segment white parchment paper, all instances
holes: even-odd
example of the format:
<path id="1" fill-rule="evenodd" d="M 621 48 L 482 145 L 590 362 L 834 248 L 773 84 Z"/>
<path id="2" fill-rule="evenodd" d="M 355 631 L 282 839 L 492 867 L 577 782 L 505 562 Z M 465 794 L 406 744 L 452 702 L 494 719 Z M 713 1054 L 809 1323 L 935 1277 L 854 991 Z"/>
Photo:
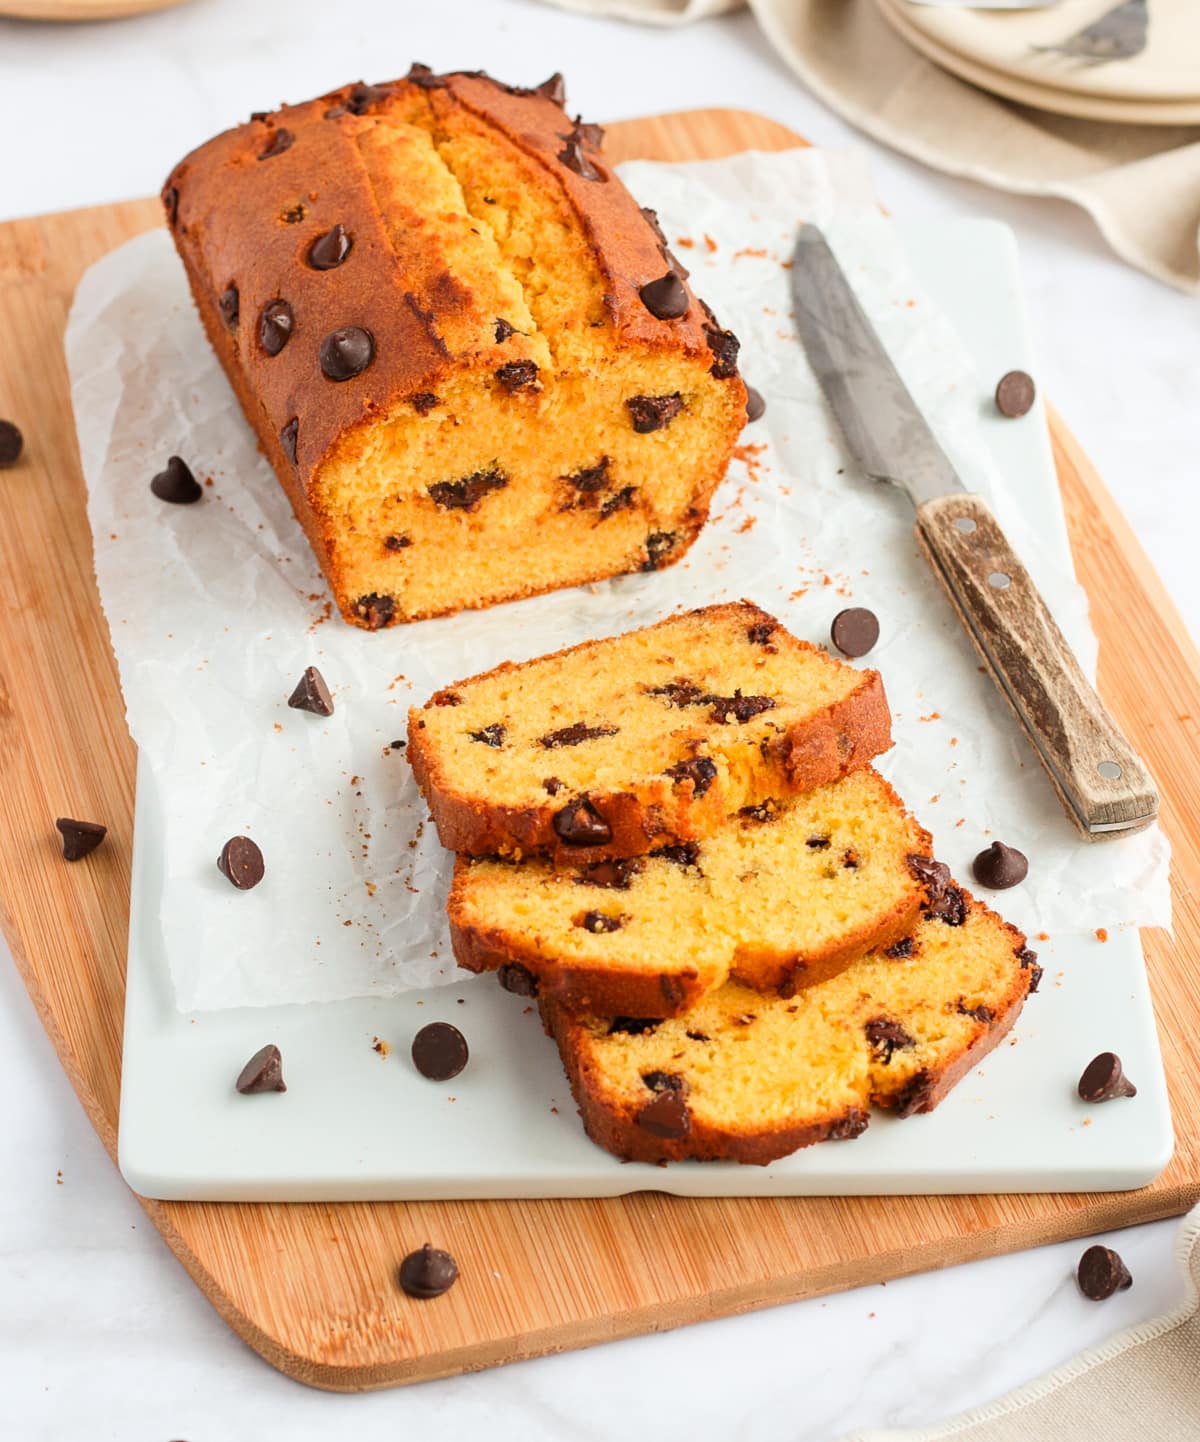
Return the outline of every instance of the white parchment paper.
<path id="1" fill-rule="evenodd" d="M 747 595 L 801 636 L 825 642 L 833 615 L 846 604 L 867 604 L 881 616 L 883 637 L 867 663 L 881 669 L 894 713 L 896 746 L 882 764 L 960 878 L 988 838 L 999 837 L 1030 855 L 1029 881 L 1003 899 L 1006 912 L 1030 933 L 1169 923 L 1168 846 L 1159 830 L 1105 845 L 1082 844 L 914 546 L 910 503 L 860 477 L 845 452 L 791 326 L 785 261 L 800 218 L 823 226 L 889 350 L 968 486 L 990 497 L 1086 667 L 1095 665 L 1085 600 L 1066 563 L 1026 531 L 976 433 L 982 388 L 951 326 L 919 292 L 856 157 L 807 150 L 674 166 L 635 162 L 621 172 L 642 203 L 652 205 L 693 276 L 693 284 L 743 341 L 743 371 L 768 400 L 766 418 L 748 429 L 699 543 L 676 568 L 373 634 L 346 627 L 202 332 L 168 235 L 152 232 L 109 255 L 83 277 L 69 321 L 67 345 L 100 590 L 120 668 L 129 724 L 162 805 L 163 883 L 157 906 L 177 1003 L 184 1010 L 328 1000 L 458 981 L 442 918 L 451 858 L 440 849 L 401 750 L 407 707 L 466 674 L 656 620 L 672 610 Z M 224 840 L 237 832 L 254 836 L 266 855 L 266 880 L 248 894 L 234 891 L 213 864 Z M 184 456 L 205 484 L 204 500 L 190 508 L 161 504 L 148 485 L 171 453 Z M 336 714 L 327 720 L 287 709 L 286 698 L 306 665 L 318 664 L 335 693 Z"/>

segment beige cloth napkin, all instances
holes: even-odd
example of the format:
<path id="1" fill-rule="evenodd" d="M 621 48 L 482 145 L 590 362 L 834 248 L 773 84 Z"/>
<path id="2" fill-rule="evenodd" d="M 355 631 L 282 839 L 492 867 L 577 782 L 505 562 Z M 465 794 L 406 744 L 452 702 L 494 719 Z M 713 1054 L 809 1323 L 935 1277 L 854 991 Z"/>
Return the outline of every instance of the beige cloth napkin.
<path id="1" fill-rule="evenodd" d="M 813 93 L 837 113 L 878 140 L 933 167 L 1017 193 L 1065 198 L 1086 209 L 1118 256 L 1156 278 L 1200 296 L 1200 127 L 1127 126 L 1059 117 L 997 98 L 949 75 L 903 42 L 880 14 L 873 0 L 745 0 L 773 45 Z M 658 24 L 677 24 L 739 8 L 744 0 L 550 0 L 566 9 Z"/>

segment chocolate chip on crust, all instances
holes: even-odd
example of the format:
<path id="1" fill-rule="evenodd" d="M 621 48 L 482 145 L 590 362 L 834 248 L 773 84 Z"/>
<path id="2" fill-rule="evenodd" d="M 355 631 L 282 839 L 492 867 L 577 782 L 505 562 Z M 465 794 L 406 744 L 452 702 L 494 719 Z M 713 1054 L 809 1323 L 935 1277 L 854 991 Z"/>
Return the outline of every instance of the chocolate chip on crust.
<path id="1" fill-rule="evenodd" d="M 564 142 L 563 149 L 558 152 L 557 157 L 562 164 L 585 180 L 603 182 L 607 180 L 605 174 L 594 165 L 585 151 L 585 147 L 598 148 L 604 135 L 600 126 L 581 124 L 577 117 L 573 130 L 561 136 Z"/>
<path id="2" fill-rule="evenodd" d="M 648 311 L 656 318 L 662 320 L 678 319 L 686 315 L 690 307 L 690 297 L 682 280 L 673 270 L 669 270 L 666 274 L 641 286 L 639 296 Z"/>
<path id="3" fill-rule="evenodd" d="M 1037 964 L 1038 954 L 1027 946 L 1016 952 L 1021 969 L 1031 971 L 1030 980 L 1028 988 L 1028 994 L 1036 994 L 1044 972 L 1042 967 Z"/>
<path id="4" fill-rule="evenodd" d="M 536 997 L 538 990 L 536 977 L 529 969 L 518 963 L 507 963 L 499 968 L 498 979 L 500 986 L 509 993 L 525 997 Z"/>
<path id="5" fill-rule="evenodd" d="M 769 643 L 777 628 L 777 623 L 771 619 L 763 622 L 758 622 L 748 628 L 747 637 L 752 644 L 765 646 Z"/>
<path id="6" fill-rule="evenodd" d="M 294 133 L 283 127 L 278 127 L 274 131 L 271 139 L 267 146 L 258 154 L 257 158 L 260 162 L 279 155 L 290 149 L 295 140 Z"/>
<path id="7" fill-rule="evenodd" d="M 639 1110 L 635 1123 L 643 1130 L 654 1136 L 665 1139 L 681 1139 L 689 1134 L 691 1126 L 690 1114 L 686 1103 L 680 1092 L 670 1089 L 656 1093 L 655 1099 Z"/>
<path id="8" fill-rule="evenodd" d="M 718 327 L 715 322 L 704 327 L 707 344 L 715 360 L 709 371 L 715 379 L 730 379 L 738 374 L 737 359 L 740 348 L 740 342 L 732 332 Z"/>
<path id="9" fill-rule="evenodd" d="M 277 299 L 265 306 L 260 315 L 259 330 L 260 346 L 267 355 L 273 357 L 278 355 L 286 345 L 291 336 L 294 326 L 294 312 L 287 300 Z"/>
<path id="10" fill-rule="evenodd" d="M 906 1118 L 918 1112 L 931 1110 L 935 1086 L 934 1078 L 923 1069 L 914 1075 L 895 1098 L 895 1110 L 900 1117 Z"/>
<path id="11" fill-rule="evenodd" d="M 348 257 L 353 247 L 353 238 L 342 223 L 337 223 L 329 230 L 316 237 L 309 246 L 307 254 L 307 262 L 310 267 L 319 271 L 327 271 L 339 267 Z"/>
<path id="12" fill-rule="evenodd" d="M 368 368 L 374 358 L 375 350 L 374 340 L 369 331 L 357 326 L 346 326 L 330 332 L 321 343 L 319 350 L 320 369 L 327 378 L 335 382 L 344 382 L 356 377 Z"/>
<path id="13" fill-rule="evenodd" d="M 571 801 L 556 814 L 552 823 L 555 833 L 566 846 L 585 846 L 604 845 L 611 841 L 611 828 L 586 797 L 580 797 Z"/>
<path id="14" fill-rule="evenodd" d="M 353 612 L 365 625 L 367 629 L 376 630 L 386 627 L 393 617 L 395 610 L 395 601 L 393 597 L 378 593 L 358 597 L 353 604 Z"/>
<path id="15" fill-rule="evenodd" d="M 282 449 L 290 462 L 295 466 L 297 458 L 298 418 L 293 416 L 280 431 L 280 440 Z"/>
<path id="16" fill-rule="evenodd" d="M 828 1136 L 830 1140 L 851 1140 L 860 1136 L 867 1130 L 869 1122 L 869 1115 L 858 1108 L 853 1108 L 829 1130 Z"/>
<path id="17" fill-rule="evenodd" d="M 534 88 L 532 93 L 550 101 L 561 108 L 565 106 L 566 98 L 565 83 L 561 73 L 555 72 L 547 79 Z"/>

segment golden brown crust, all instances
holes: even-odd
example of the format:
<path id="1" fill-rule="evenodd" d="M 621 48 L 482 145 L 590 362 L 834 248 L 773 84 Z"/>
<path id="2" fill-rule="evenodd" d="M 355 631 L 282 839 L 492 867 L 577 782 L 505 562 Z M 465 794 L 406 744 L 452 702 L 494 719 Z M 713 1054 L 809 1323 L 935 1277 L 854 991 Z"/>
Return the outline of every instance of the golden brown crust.
<path id="1" fill-rule="evenodd" d="M 598 847 L 565 846 L 554 829 L 554 819 L 563 803 L 550 797 L 537 807 L 515 808 L 456 790 L 424 736 L 423 710 L 442 703 L 457 688 L 520 671 L 520 665 L 506 661 L 485 673 L 466 678 L 436 693 L 424 706 L 409 709 L 407 756 L 443 846 L 464 856 L 551 855 L 556 866 L 588 865 L 598 860 L 643 856 L 660 846 L 704 838 L 720 827 L 735 805 L 719 777 L 699 799 L 689 785 L 677 786 L 665 775 L 621 791 L 588 790 L 588 799 L 611 829 L 611 841 Z M 762 752 L 764 794 L 783 798 L 806 793 L 855 771 L 892 747 L 890 711 L 879 672 L 866 670 L 854 692 L 775 736 Z M 730 614 L 750 622 L 776 623 L 772 615 L 745 600 L 697 609 L 671 621 L 702 615 L 714 626 Z M 559 660 L 597 645 L 588 640 L 552 654 Z"/>
<path id="2" fill-rule="evenodd" d="M 639 287 L 663 275 L 668 265 L 654 229 L 589 139 L 584 147 L 595 179 L 584 179 L 560 159 L 574 127 L 551 94 L 514 89 L 481 75 L 432 76 L 415 66 L 409 77 L 377 87 L 347 86 L 306 103 L 287 106 L 223 133 L 192 152 L 174 168 L 162 191 L 165 208 L 205 329 L 350 623 L 368 624 L 341 582 L 330 522 L 312 505 L 313 483 L 325 458 L 355 430 L 415 396 L 433 391 L 463 363 L 449 354 L 432 315 L 407 292 L 357 139 L 390 106 L 422 104 L 435 119 L 458 107 L 483 120 L 528 157 L 577 215 L 605 284 L 605 301 L 618 342 L 719 363 L 710 315 L 689 290 L 689 310 L 678 319 L 658 320 L 639 298 Z M 316 356 L 323 337 L 348 325 L 367 330 L 375 340 L 374 359 L 350 382 L 333 383 L 323 375 Z M 676 525 L 677 545 L 659 564 L 675 564 L 696 539 L 729 456 L 723 452 L 697 484 L 686 516 Z M 257 342 L 261 309 L 275 299 L 287 299 L 295 308 L 294 332 L 282 351 L 269 357 Z M 315 238 L 341 223 L 353 234 L 352 258 L 332 269 L 314 272 L 305 259 Z M 561 583 L 528 586 L 517 578 L 502 596 L 481 596 L 472 605 L 529 595 Z M 241 314 L 232 328 L 221 316 L 219 298 L 235 286 Z M 441 613 L 434 605 L 417 612 L 390 614 L 385 624 Z M 612 572 L 603 567 L 572 578 L 572 584 L 601 579 Z M 279 438 L 294 421 L 293 458 Z M 742 391 L 735 367 L 718 377 Z"/>

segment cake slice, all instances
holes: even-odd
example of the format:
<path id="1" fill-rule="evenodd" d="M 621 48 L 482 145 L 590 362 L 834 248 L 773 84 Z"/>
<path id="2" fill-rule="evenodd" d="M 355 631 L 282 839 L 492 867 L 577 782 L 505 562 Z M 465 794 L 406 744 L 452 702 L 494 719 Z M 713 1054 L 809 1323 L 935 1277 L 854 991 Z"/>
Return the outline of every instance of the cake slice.
<path id="1" fill-rule="evenodd" d="M 841 971 L 874 946 L 888 946 L 909 934 L 922 907 L 929 904 L 930 839 L 878 773 L 866 768 L 787 803 L 764 803 L 731 816 L 715 834 L 701 841 L 672 845 L 643 858 L 599 862 L 583 868 L 555 869 L 548 861 L 459 860 L 448 903 L 452 943 L 459 965 L 474 971 L 503 968 L 502 982 L 595 1015 L 658 1018 L 686 1013 L 732 975 L 752 988 L 789 995 Z"/>
<path id="2" fill-rule="evenodd" d="M 1022 934 L 948 881 L 906 941 L 873 953 L 840 974 L 791 999 L 763 996 L 733 981 L 705 998 L 686 1016 L 668 1020 L 580 1017 L 550 996 L 539 1001 L 545 1026 L 557 1043 L 589 1137 L 622 1159 L 652 1162 L 689 1158 L 765 1164 L 821 1140 L 854 1138 L 865 1130 L 872 1103 L 902 1116 L 930 1111 L 1007 1033 L 1042 974 Z"/>
<path id="3" fill-rule="evenodd" d="M 560 864 L 642 855 L 664 845 L 704 838 L 736 810 L 808 791 L 862 766 L 890 746 L 890 717 L 879 674 L 853 668 L 789 634 L 772 616 L 746 601 L 698 609 L 624 635 L 587 643 L 519 665 L 509 664 L 437 692 L 409 715 L 409 757 L 444 846 L 471 855 L 551 853 Z"/>
<path id="4" fill-rule="evenodd" d="M 566 117 L 561 76 L 531 90 L 504 85 L 481 73 L 437 75 L 416 65 L 403 80 L 345 88 L 264 114 L 207 142 L 176 165 L 162 192 L 166 215 L 209 338 L 320 562 L 346 621 L 370 629 L 674 563 L 694 542 L 746 418 L 746 390 L 737 372 L 737 340 L 690 291 L 651 211 L 642 211 L 601 154 L 601 128 Z"/>

